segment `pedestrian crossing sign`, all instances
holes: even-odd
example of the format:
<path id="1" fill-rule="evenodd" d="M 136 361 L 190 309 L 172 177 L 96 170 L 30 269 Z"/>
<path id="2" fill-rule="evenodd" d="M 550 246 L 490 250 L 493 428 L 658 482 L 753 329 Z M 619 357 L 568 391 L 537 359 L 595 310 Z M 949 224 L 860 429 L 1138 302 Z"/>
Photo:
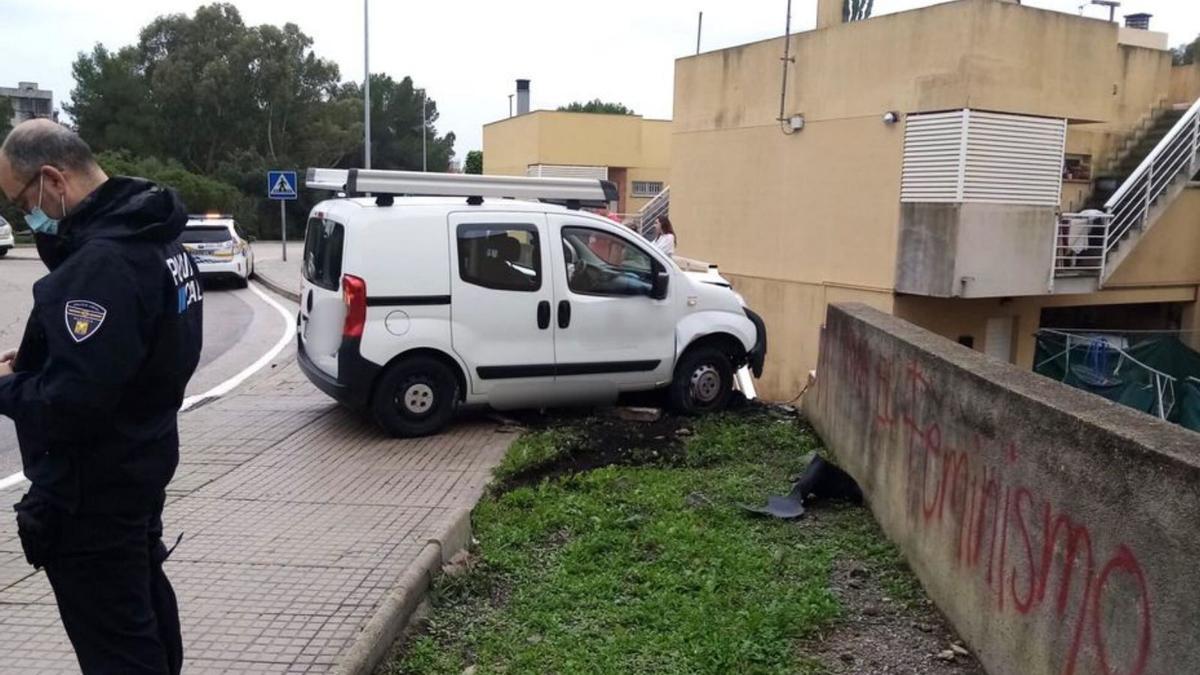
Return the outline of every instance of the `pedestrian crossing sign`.
<path id="1" fill-rule="evenodd" d="M 288 171 L 277 170 L 273 171 L 268 171 L 268 178 L 267 182 L 268 190 L 268 197 L 273 200 L 293 200 L 297 198 L 297 180 L 295 171 Z"/>

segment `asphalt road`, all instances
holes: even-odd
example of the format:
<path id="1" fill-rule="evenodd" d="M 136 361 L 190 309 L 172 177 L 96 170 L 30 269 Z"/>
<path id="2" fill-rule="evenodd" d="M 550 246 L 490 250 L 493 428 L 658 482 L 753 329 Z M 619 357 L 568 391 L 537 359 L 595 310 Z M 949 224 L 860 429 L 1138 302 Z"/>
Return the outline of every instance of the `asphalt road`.
<path id="1" fill-rule="evenodd" d="M 206 284 L 204 302 L 204 345 L 199 367 L 188 388 L 187 395 L 199 394 L 209 390 L 245 369 L 276 344 L 283 331 L 283 322 L 278 312 L 249 290 L 239 290 L 225 284 Z M 31 249 L 12 251 L 0 261 L 0 351 L 18 346 L 32 301 L 31 285 L 47 272 Z M 0 479 L 19 471 L 21 466 L 13 425 L 8 418 L 0 417 Z M 275 298 L 292 312 L 295 308 L 282 299 Z"/>

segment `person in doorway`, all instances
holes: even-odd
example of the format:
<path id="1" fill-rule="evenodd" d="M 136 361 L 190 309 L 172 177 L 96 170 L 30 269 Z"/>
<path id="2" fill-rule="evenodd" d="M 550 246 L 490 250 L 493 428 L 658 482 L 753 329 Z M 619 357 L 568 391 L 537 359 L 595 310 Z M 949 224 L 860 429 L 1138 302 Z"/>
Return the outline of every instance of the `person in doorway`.
<path id="1" fill-rule="evenodd" d="M 187 221 L 186 210 L 175 193 L 138 178 L 107 177 L 80 136 L 55 122 L 39 118 L 17 125 L 0 146 L 0 189 L 9 202 L 24 211 L 49 274 L 33 284 L 34 302 L 19 349 L 0 354 L 0 413 L 15 421 L 28 492 L 14 508 L 22 547 L 29 564 L 44 569 L 83 673 L 179 674 L 183 655 L 176 598 L 162 566 L 170 553 L 161 539 L 165 490 L 179 459 L 177 417 L 187 383 L 198 365 L 202 338 L 202 291 L 194 263 L 177 241 Z"/>
<path id="2" fill-rule="evenodd" d="M 669 256 L 673 256 L 675 252 L 676 244 L 675 232 L 668 216 L 664 214 L 657 219 L 659 233 L 653 243 L 662 252 Z"/>

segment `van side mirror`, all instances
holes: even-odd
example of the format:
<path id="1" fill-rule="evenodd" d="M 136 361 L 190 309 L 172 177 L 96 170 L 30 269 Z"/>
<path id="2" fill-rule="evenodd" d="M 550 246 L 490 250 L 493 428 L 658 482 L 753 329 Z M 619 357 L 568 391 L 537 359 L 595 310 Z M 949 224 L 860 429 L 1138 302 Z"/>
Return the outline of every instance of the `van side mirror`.
<path id="1" fill-rule="evenodd" d="M 659 268 L 655 270 L 650 293 L 651 299 L 661 300 L 666 298 L 668 294 L 670 276 L 670 272 L 665 269 Z"/>

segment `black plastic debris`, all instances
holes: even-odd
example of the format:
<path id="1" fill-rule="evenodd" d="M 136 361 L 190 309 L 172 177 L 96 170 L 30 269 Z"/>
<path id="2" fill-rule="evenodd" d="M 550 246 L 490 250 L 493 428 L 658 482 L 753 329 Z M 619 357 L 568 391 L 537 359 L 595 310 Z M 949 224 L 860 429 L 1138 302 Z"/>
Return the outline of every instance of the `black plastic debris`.
<path id="1" fill-rule="evenodd" d="M 861 490 L 852 477 L 840 468 L 817 455 L 812 459 L 799 479 L 794 482 L 791 492 L 784 496 L 768 496 L 766 506 L 739 505 L 747 511 L 782 519 L 795 519 L 805 514 L 805 506 L 818 499 L 840 499 L 862 504 L 863 498 Z"/>

